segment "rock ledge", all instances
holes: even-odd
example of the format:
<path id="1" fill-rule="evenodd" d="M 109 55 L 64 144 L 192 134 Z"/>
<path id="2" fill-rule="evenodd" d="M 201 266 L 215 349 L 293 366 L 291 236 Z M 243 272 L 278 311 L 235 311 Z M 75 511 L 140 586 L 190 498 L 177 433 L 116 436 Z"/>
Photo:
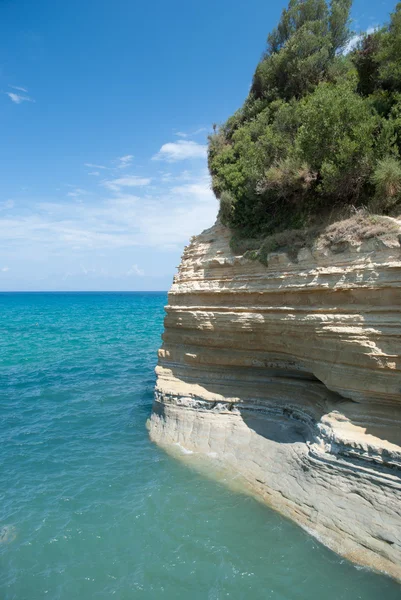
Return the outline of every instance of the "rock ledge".
<path id="1" fill-rule="evenodd" d="M 193 239 L 186 249 L 169 295 L 163 343 L 159 353 L 154 408 L 148 425 L 152 440 L 166 447 L 177 444 L 193 452 L 212 456 L 244 476 L 252 491 L 341 554 L 357 562 L 384 571 L 401 581 L 401 247 L 392 243 L 367 243 L 341 251 L 301 251 L 295 263 L 285 253 L 271 253 L 267 266 L 232 254 L 229 245 L 230 232 L 218 223 Z"/>

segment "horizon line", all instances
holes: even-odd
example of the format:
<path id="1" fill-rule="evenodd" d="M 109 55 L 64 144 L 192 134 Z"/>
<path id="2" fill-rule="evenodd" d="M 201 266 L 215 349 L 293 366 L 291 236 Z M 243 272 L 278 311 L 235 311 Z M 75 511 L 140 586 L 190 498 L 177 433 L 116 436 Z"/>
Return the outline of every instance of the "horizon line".
<path id="1" fill-rule="evenodd" d="M 0 290 L 0 294 L 15 294 L 19 293 L 23 294 L 28 293 L 84 293 L 168 293 L 168 290 Z"/>

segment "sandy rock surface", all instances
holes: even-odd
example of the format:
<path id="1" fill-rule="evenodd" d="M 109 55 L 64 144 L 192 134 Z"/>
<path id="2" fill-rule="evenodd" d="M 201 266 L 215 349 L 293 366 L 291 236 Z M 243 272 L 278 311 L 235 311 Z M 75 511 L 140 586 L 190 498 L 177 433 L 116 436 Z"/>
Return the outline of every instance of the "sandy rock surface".
<path id="1" fill-rule="evenodd" d="M 270 253 L 267 266 L 232 253 L 229 246 L 230 232 L 218 223 L 195 238 L 186 249 L 169 295 L 162 347 L 159 352 L 154 409 L 149 424 L 151 439 L 164 446 L 176 444 L 196 453 L 210 455 L 239 472 L 257 495 L 318 537 L 330 547 L 352 560 L 384 571 L 401 580 L 401 244 L 372 239 L 341 252 L 316 248 L 301 250 L 294 261 L 284 253 Z"/>

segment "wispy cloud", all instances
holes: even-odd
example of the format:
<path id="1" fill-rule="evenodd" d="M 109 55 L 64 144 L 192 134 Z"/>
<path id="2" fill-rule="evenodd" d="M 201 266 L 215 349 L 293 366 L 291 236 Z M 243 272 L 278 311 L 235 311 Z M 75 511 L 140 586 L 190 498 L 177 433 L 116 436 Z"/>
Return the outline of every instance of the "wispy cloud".
<path id="1" fill-rule="evenodd" d="M 186 170 L 184 170 L 177 174 L 173 174 L 169 172 L 162 172 L 160 173 L 161 177 L 161 181 L 164 183 L 168 183 L 179 182 L 189 181 L 193 180 L 196 175 L 190 171 Z"/>
<path id="2" fill-rule="evenodd" d="M 131 165 L 133 158 L 133 155 L 126 155 L 121 157 L 120 157 L 117 159 L 118 163 L 117 168 L 122 169 L 124 169 Z"/>
<path id="3" fill-rule="evenodd" d="M 144 276 L 144 272 L 143 270 L 139 268 L 137 264 L 133 264 L 129 270 L 126 273 L 127 276 L 133 276 L 131 275 L 138 276 Z"/>
<path id="4" fill-rule="evenodd" d="M 178 142 L 167 143 L 163 145 L 157 154 L 151 160 L 159 160 L 171 163 L 189 159 L 204 159 L 207 154 L 207 146 L 199 144 L 193 141 L 183 140 L 176 141 Z"/>
<path id="5" fill-rule="evenodd" d="M 92 275 L 96 273 L 98 271 L 95 269 L 87 268 L 85 265 L 81 264 L 80 263 L 80 268 L 81 272 L 85 275 Z"/>
<path id="6" fill-rule="evenodd" d="M 175 132 L 175 135 L 178 137 L 185 138 L 189 138 L 198 135 L 207 131 L 208 129 L 205 127 L 201 127 L 192 132 L 180 132 L 182 131 Z"/>
<path id="7" fill-rule="evenodd" d="M 111 180 L 102 181 L 102 185 L 110 190 L 118 192 L 123 188 L 128 187 L 140 187 L 149 185 L 152 179 L 143 177 L 135 176 L 128 176 L 124 177 L 118 178 Z"/>
<path id="8" fill-rule="evenodd" d="M 10 270 L 8 266 L 5 266 L 1 268 L 1 271 L 4 272 L 8 272 Z"/>
<path id="9" fill-rule="evenodd" d="M 95 176 L 100 176 L 100 172 L 98 171 L 91 171 L 93 172 L 88 172 L 88 175 Z"/>
<path id="10" fill-rule="evenodd" d="M 89 193 L 88 191 L 81 188 L 74 188 L 73 191 L 68 192 L 67 195 L 69 197 L 79 197 L 83 195 L 88 195 Z"/>
<path id="11" fill-rule="evenodd" d="M 35 102 L 35 100 L 28 96 L 23 96 L 23 95 L 11 92 L 5 92 L 6 95 L 11 99 L 13 103 L 18 104 L 20 104 L 24 102 Z"/>
<path id="12" fill-rule="evenodd" d="M 0 202 L 0 211 L 6 210 L 14 208 L 15 204 L 14 200 L 10 199 L 8 199 L 8 200 Z"/>
<path id="13" fill-rule="evenodd" d="M 100 170 L 107 169 L 108 169 L 108 167 L 101 165 L 90 163 L 84 163 L 84 166 L 91 168 L 98 169 L 102 169 Z"/>
<path id="14" fill-rule="evenodd" d="M 359 42 L 363 39 L 364 35 L 370 35 L 375 32 L 378 28 L 378 26 L 373 26 L 375 27 L 369 27 L 366 31 L 359 34 L 357 34 L 352 37 L 344 48 L 342 52 L 343 56 L 348 54 L 356 48 Z"/>
<path id="15" fill-rule="evenodd" d="M 57 190 L 43 190 L 44 201 L 38 201 L 36 193 L 30 198 L 27 191 L 15 198 L 16 204 L 6 196 L 0 203 L 0 253 L 2 260 L 0 267 L 0 289 L 14 288 L 62 289 L 135 289 L 142 286 L 157 289 L 166 289 L 183 246 L 193 234 L 213 224 L 218 208 L 218 204 L 211 190 L 209 177 L 207 173 L 204 148 L 192 144 L 189 153 L 178 143 L 179 152 L 164 152 L 162 160 L 167 162 L 151 162 L 144 171 L 133 171 L 133 167 L 121 171 L 118 165 L 130 162 L 131 155 L 121 155 L 118 163 L 115 155 L 102 164 L 86 163 L 87 168 L 71 176 L 73 185 L 64 182 Z M 189 156 L 202 156 L 201 160 L 187 163 L 177 162 Z M 2 271 L 2 266 L 10 267 L 10 274 Z M 91 178 L 85 177 L 88 172 L 97 174 Z"/>
<path id="16" fill-rule="evenodd" d="M 134 157 L 133 155 L 126 155 L 119 157 L 110 163 L 114 166 L 109 166 L 92 163 L 84 163 L 84 166 L 96 170 L 89 173 L 89 175 L 99 175 L 98 170 L 110 170 L 112 171 L 118 169 L 124 169 L 128 168 L 131 164 Z"/>
<path id="17" fill-rule="evenodd" d="M 18 86 L 16 86 L 9 84 L 9 87 L 18 91 L 25 92 L 23 93 L 28 93 L 28 90 L 26 88 Z"/>
<path id="18" fill-rule="evenodd" d="M 69 257 L 71 252 L 90 251 L 109 251 L 120 248 L 130 248 L 140 246 L 160 249 L 179 248 L 195 233 L 213 224 L 217 211 L 218 205 L 211 189 L 209 178 L 202 172 L 191 181 L 165 189 L 155 187 L 150 194 L 143 196 L 123 195 L 75 205 L 72 212 L 70 202 L 43 202 L 32 206 L 32 211 L 29 215 L 23 214 L 15 216 L 0 217 L 0 248 L 6 249 L 14 259 L 17 252 L 22 260 L 28 251 L 31 256 L 41 252 L 47 257 L 50 248 L 53 255 L 58 254 Z"/>

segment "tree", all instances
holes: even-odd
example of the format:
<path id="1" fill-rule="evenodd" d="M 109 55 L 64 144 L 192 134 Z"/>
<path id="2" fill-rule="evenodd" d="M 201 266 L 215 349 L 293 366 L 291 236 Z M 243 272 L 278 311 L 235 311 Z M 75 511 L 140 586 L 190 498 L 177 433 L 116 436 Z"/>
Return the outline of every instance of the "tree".
<path id="1" fill-rule="evenodd" d="M 401 92 L 401 2 L 399 2 L 391 16 L 391 21 L 387 32 L 382 36 L 381 43 L 377 58 L 379 63 L 379 80 L 383 88 L 392 92 Z"/>
<path id="2" fill-rule="evenodd" d="M 345 48 L 350 38 L 351 33 L 350 28 L 350 12 L 352 4 L 352 0 L 332 0 L 331 5 L 331 9 L 329 17 L 329 29 L 331 34 L 332 44 L 332 55 L 336 54 Z"/>
<path id="3" fill-rule="evenodd" d="M 371 172 L 373 160 L 374 135 L 377 128 L 377 119 L 368 103 L 352 89 L 351 84 L 347 82 L 340 85 L 322 83 L 303 103 L 301 110 L 302 125 L 299 129 L 296 141 L 297 151 L 304 161 L 319 174 L 319 194 L 335 199 L 350 200 L 355 201 Z"/>
<path id="4" fill-rule="evenodd" d="M 288 100 L 294 97 L 298 98 L 311 91 L 320 81 L 324 80 L 328 68 L 335 56 L 346 44 L 350 37 L 349 22 L 349 15 L 352 0 L 332 0 L 330 8 L 325 0 L 290 0 L 288 8 L 283 11 L 279 24 L 268 37 L 267 50 L 254 75 L 251 92 L 255 98 L 265 97 L 269 99 L 282 98 Z"/>
<path id="5" fill-rule="evenodd" d="M 243 105 L 209 139 L 209 164 L 214 190 L 221 203 L 221 218 L 242 236 L 257 236 L 288 228 L 305 227 L 318 215 L 334 205 L 338 207 L 373 204 L 377 211 L 395 210 L 401 201 L 401 2 L 397 4 L 389 25 L 363 37 L 356 50 L 346 56 L 342 51 L 350 37 L 349 20 L 351 0 L 290 0 L 277 26 L 268 37 L 266 51 L 256 69 L 251 90 Z"/>

